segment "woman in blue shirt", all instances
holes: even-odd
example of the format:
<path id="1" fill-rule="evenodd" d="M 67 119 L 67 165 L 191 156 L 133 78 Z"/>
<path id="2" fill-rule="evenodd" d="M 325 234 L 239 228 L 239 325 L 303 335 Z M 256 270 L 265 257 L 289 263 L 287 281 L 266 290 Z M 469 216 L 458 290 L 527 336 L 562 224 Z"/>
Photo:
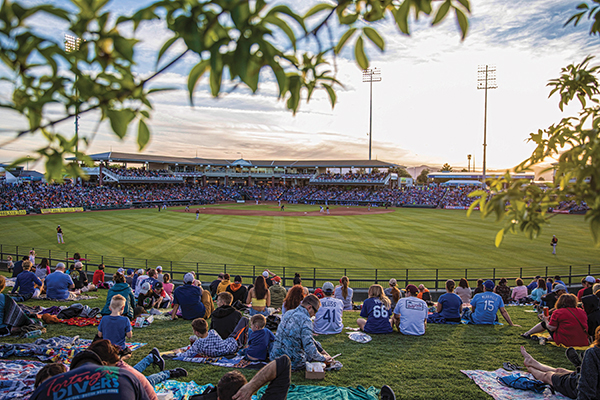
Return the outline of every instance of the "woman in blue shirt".
<path id="1" fill-rule="evenodd" d="M 546 283 L 544 279 L 543 278 L 539 278 L 538 280 L 538 284 L 537 288 L 533 289 L 530 296 L 531 298 L 534 302 L 534 304 L 540 304 L 542 300 L 542 296 L 546 295 L 547 291 L 546 290 Z"/>
<path id="2" fill-rule="evenodd" d="M 461 321 L 460 315 L 462 303 L 462 299 L 458 295 L 454 293 L 455 285 L 455 281 L 451 279 L 446 281 L 446 293 L 439 297 L 436 308 L 436 312 L 428 317 L 428 322 L 435 323 L 457 322 Z"/>
<path id="3" fill-rule="evenodd" d="M 392 333 L 393 331 L 392 325 L 390 319 L 392 315 L 390 307 L 391 303 L 390 299 L 385 295 L 382 286 L 377 284 L 375 284 L 370 286 L 368 293 L 369 297 L 363 304 L 361 311 L 360 316 L 368 319 L 358 318 L 357 323 L 362 331 L 373 334 L 383 334 Z"/>

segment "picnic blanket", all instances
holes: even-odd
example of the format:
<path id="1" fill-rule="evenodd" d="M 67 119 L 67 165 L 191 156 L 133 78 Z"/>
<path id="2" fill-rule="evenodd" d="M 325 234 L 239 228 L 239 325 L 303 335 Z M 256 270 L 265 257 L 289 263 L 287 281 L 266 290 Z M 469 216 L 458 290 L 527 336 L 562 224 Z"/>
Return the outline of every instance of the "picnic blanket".
<path id="1" fill-rule="evenodd" d="M 37 373 L 45 364 L 39 361 L 17 360 L 0 360 L 0 400 L 11 400 L 28 398 L 33 393 L 34 389 L 35 377 Z"/>
<path id="2" fill-rule="evenodd" d="M 95 317 L 94 318 L 74 317 L 75 318 L 66 319 L 62 320 L 62 323 L 74 326 L 82 327 L 87 326 L 98 326 L 100 323 L 100 319 Z"/>
<path id="3" fill-rule="evenodd" d="M 507 371 L 503 369 L 498 369 L 495 371 L 471 370 L 461 370 L 461 372 L 471 379 L 485 392 L 497 400 L 512 400 L 516 399 L 533 400 L 541 400 L 548 399 L 565 400 L 569 398 L 558 393 L 554 394 L 547 388 L 543 394 L 538 394 L 533 391 L 529 391 L 516 389 L 505 386 L 498 382 L 496 378 L 514 374 L 516 371 Z M 520 372 L 520 374 L 528 377 L 533 378 L 531 374 L 524 372 Z"/>
<path id="4" fill-rule="evenodd" d="M 168 380 L 160 383 L 154 386 L 154 389 L 157 394 L 169 391 L 173 393 L 173 400 L 189 400 L 189 398 L 195 395 L 203 393 L 208 387 L 212 387 L 214 385 L 209 384 L 201 386 L 197 384 L 193 381 L 187 382 L 181 382 L 174 380 Z"/>
<path id="5" fill-rule="evenodd" d="M 70 292 L 69 297 L 66 299 L 55 299 L 47 298 L 45 293 L 41 295 L 36 299 L 41 300 L 45 300 L 63 302 L 80 301 L 85 300 L 96 299 L 99 297 L 97 296 L 91 296 L 82 294 L 78 295 L 76 295 L 72 292 Z"/>
<path id="6" fill-rule="evenodd" d="M 379 398 L 380 389 L 373 387 L 365 388 L 361 386 L 353 387 L 322 386 L 302 385 L 290 385 L 287 397 L 288 400 L 324 399 L 333 400 L 378 400 Z M 257 398 L 260 399 L 267 387 L 263 386 L 257 393 Z"/>
<path id="7" fill-rule="evenodd" d="M 543 337 L 547 339 L 547 343 L 559 347 L 565 348 L 572 347 L 576 350 L 578 350 L 582 351 L 586 350 L 591 346 L 566 346 L 563 344 L 558 344 L 552 340 L 551 336 L 550 336 L 549 332 L 544 332 L 540 333 L 536 333 L 530 335 L 533 337 L 537 337 L 538 338 Z"/>
<path id="8" fill-rule="evenodd" d="M 43 361 L 54 362 L 61 362 L 65 364 L 70 364 L 71 360 L 78 352 L 87 348 L 91 344 L 92 340 L 81 339 L 77 336 L 73 337 L 61 336 L 45 339 L 41 338 L 32 343 L 20 343 L 16 344 L 8 343 L 0 343 L 0 357 L 3 358 L 11 356 L 20 357 L 35 357 Z M 133 351 L 138 349 L 147 343 L 126 343 L 127 347 Z"/>
<path id="9" fill-rule="evenodd" d="M 207 364 L 229 368 L 237 368 L 241 369 L 245 368 L 252 369 L 260 369 L 267 364 L 266 362 L 245 360 L 243 356 L 236 356 L 232 358 L 220 357 L 210 357 L 199 354 L 193 357 L 185 357 L 179 356 L 174 352 L 179 351 L 184 351 L 188 350 L 190 346 L 186 346 L 169 352 L 161 353 L 161 356 L 175 360 L 189 362 Z"/>

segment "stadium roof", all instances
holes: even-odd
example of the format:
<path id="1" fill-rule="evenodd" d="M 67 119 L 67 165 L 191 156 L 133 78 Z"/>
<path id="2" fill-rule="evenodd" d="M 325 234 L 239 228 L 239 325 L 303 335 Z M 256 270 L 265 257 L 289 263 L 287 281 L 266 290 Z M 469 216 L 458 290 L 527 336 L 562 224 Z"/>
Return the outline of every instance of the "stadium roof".
<path id="1" fill-rule="evenodd" d="M 471 179 L 476 180 L 481 180 L 484 175 L 480 172 L 436 172 L 426 175 L 431 179 L 452 179 L 467 180 Z M 533 172 L 529 173 L 509 173 L 513 179 L 527 179 L 532 180 L 535 178 L 535 174 Z M 497 178 L 505 175 L 505 172 L 486 172 L 486 178 Z"/>
<path id="2" fill-rule="evenodd" d="M 327 168 L 380 168 L 403 167 L 397 164 L 376 160 L 267 160 L 244 160 L 242 159 L 234 160 L 223 159 L 191 158 L 152 155 L 133 153 L 109 152 L 88 155 L 94 161 L 120 162 L 141 163 L 178 164 L 182 165 L 219 166 L 244 166 L 267 167 Z"/>

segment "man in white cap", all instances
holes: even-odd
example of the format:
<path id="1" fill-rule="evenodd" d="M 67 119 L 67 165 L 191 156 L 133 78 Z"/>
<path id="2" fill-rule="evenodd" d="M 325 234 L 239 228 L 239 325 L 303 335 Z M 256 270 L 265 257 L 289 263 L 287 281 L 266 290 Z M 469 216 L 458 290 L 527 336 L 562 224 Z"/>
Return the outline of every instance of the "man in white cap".
<path id="1" fill-rule="evenodd" d="M 163 279 L 164 274 L 163 273 L 163 269 L 160 265 L 156 267 L 157 276 L 156 279 L 159 282 L 164 283 L 164 277 Z"/>
<path id="2" fill-rule="evenodd" d="M 583 297 L 587 295 L 594 294 L 593 291 L 593 286 L 596 282 L 596 279 L 592 276 L 586 276 L 586 277 L 582 279 L 582 286 L 584 287 L 577 292 L 578 301 L 581 301 Z"/>
<path id="3" fill-rule="evenodd" d="M 272 277 L 278 276 L 270 271 L 271 270 L 265 269 L 262 274 L 266 281 L 268 287 L 271 287 L 273 284 Z"/>
<path id="4" fill-rule="evenodd" d="M 553 249 L 552 254 L 555 255 L 556 255 L 556 248 L 558 241 L 558 240 L 554 234 L 553 237 L 551 240 L 551 245 Z"/>
<path id="5" fill-rule="evenodd" d="M 315 316 L 314 325 L 314 332 L 318 334 L 337 334 L 342 332 L 343 326 L 342 318 L 344 306 L 343 301 L 334 297 L 334 285 L 330 282 L 325 282 L 322 287 L 324 298 L 320 299 L 321 305 Z"/>
<path id="6" fill-rule="evenodd" d="M 197 318 L 203 318 L 207 310 L 201 300 L 202 298 L 202 288 L 197 286 L 192 285 L 195 278 L 193 273 L 186 273 L 183 279 L 184 285 L 176 288 L 173 294 L 173 309 L 171 315 L 171 319 L 174 320 L 180 307 L 181 309 L 181 315 L 183 319 L 189 320 L 193 320 Z"/>

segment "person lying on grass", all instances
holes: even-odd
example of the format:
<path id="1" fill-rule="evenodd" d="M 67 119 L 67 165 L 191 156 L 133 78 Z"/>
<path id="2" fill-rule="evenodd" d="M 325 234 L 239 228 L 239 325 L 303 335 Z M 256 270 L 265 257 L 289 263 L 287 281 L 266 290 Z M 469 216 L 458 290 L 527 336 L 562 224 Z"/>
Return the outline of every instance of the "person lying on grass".
<path id="1" fill-rule="evenodd" d="M 566 354 L 569 359 L 576 367 L 576 371 L 573 371 L 561 368 L 555 368 L 542 364 L 537 361 L 521 345 L 521 353 L 524 358 L 524 364 L 528 371 L 537 379 L 551 386 L 558 392 L 570 398 L 581 400 L 590 400 L 600 398 L 600 326 L 595 333 L 595 340 L 590 348 L 584 352 L 583 360 L 580 359 L 576 351 L 571 347 L 566 350 Z"/>
<path id="2" fill-rule="evenodd" d="M 369 298 L 364 301 L 360 316 L 364 318 L 358 318 L 357 323 L 359 328 L 365 332 L 375 334 L 383 334 L 392 333 L 393 331 L 391 319 L 392 316 L 391 303 L 390 299 L 385 295 L 382 286 L 377 284 L 375 284 L 370 286 L 368 293 Z"/>
<path id="3" fill-rule="evenodd" d="M 212 357 L 218 357 L 236 353 L 247 344 L 248 333 L 248 319 L 243 317 L 238 323 L 231 335 L 223 340 L 215 330 L 208 330 L 208 324 L 204 318 L 198 318 L 191 322 L 193 332 L 196 337 L 191 346 L 187 351 L 175 351 L 177 355 L 183 357 L 195 357 L 196 355 Z"/>

